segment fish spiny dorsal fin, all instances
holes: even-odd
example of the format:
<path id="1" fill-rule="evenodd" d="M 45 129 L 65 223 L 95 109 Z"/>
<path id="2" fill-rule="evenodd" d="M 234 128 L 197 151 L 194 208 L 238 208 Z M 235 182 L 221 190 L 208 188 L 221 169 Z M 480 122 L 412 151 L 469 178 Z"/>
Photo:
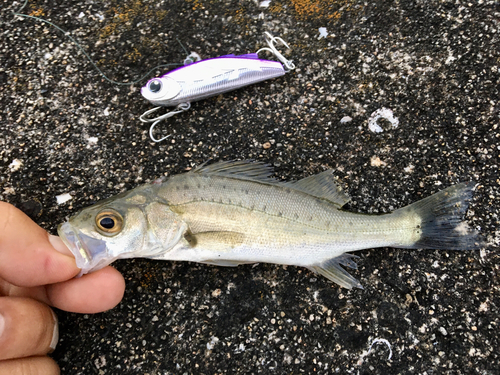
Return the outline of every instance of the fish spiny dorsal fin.
<path id="1" fill-rule="evenodd" d="M 350 200 L 350 199 L 337 184 L 331 169 L 318 174 L 307 177 L 300 180 L 286 183 L 285 185 L 296 190 L 298 190 L 321 199 L 327 200 L 335 204 L 340 208 Z"/>
<path id="2" fill-rule="evenodd" d="M 259 162 L 255 162 L 251 160 L 244 160 L 240 161 L 224 161 L 208 165 L 205 163 L 193 170 L 192 173 L 221 176 L 271 183 L 278 182 L 270 176 L 273 174 L 273 170 L 270 165 Z"/>

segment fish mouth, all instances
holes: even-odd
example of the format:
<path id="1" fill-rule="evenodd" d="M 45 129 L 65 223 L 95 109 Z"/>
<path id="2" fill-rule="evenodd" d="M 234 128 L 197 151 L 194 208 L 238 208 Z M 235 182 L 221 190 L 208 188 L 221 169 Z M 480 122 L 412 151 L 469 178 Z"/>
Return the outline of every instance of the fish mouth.
<path id="1" fill-rule="evenodd" d="M 97 270 L 105 266 L 103 261 L 106 257 L 106 244 L 104 241 L 87 236 L 82 233 L 78 234 L 68 221 L 59 225 L 57 230 L 60 237 L 71 252 L 74 255 L 77 267 L 81 269 L 80 276 L 89 272 Z"/>

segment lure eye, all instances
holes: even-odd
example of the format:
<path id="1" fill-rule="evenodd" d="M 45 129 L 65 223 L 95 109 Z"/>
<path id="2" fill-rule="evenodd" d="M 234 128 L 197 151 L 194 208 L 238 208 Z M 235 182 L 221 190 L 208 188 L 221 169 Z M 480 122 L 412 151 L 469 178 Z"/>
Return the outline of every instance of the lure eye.
<path id="1" fill-rule="evenodd" d="M 149 85 L 149 90 L 154 93 L 156 93 L 160 91 L 162 87 L 162 82 L 156 79 L 152 81 L 151 81 Z"/>
<path id="2" fill-rule="evenodd" d="M 121 231 L 123 226 L 123 218 L 116 210 L 107 209 L 102 211 L 96 216 L 95 221 L 97 226 L 102 233 L 112 235 L 117 233 Z"/>

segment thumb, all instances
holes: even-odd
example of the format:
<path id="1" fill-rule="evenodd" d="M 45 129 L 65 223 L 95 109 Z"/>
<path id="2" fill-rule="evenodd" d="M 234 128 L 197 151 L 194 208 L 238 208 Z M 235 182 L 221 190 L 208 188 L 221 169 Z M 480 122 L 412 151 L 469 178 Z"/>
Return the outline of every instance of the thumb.
<path id="1" fill-rule="evenodd" d="M 21 211 L 8 203 L 0 202 L 0 277 L 15 285 L 27 287 L 56 283 L 70 279 L 80 273 L 73 256 L 68 255 L 69 251 L 59 238 L 55 236 L 51 236 Z"/>

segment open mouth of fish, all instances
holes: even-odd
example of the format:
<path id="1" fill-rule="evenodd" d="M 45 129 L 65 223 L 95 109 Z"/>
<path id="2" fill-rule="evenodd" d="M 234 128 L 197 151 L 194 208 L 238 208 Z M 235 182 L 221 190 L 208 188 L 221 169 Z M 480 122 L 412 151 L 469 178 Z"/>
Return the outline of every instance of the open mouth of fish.
<path id="1" fill-rule="evenodd" d="M 82 270 L 78 276 L 80 276 L 88 272 L 97 270 L 104 267 L 106 265 L 107 255 L 106 243 L 104 241 L 90 237 L 82 233 L 77 234 L 69 222 L 66 222 L 58 226 L 58 232 L 59 236 L 75 257 L 77 267 Z"/>

